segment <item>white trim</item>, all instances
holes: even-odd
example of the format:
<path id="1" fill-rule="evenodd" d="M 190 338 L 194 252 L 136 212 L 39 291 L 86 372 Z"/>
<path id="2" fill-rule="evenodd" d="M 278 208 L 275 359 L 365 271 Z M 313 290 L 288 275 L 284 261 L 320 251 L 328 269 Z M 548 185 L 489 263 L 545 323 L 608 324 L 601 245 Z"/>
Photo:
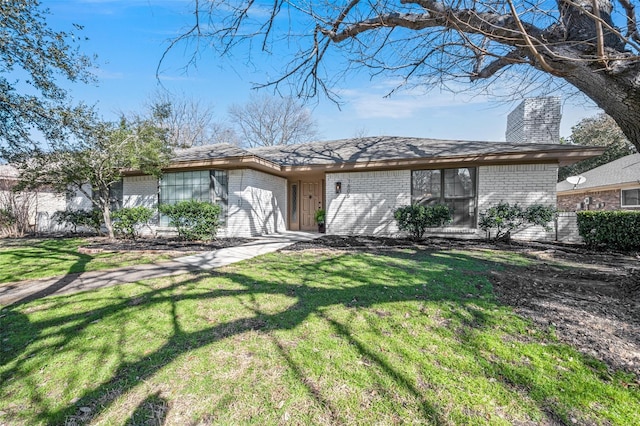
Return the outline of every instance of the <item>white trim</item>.
<path id="1" fill-rule="evenodd" d="M 640 207 L 640 204 L 633 205 L 629 205 L 623 204 L 623 192 L 626 191 L 630 191 L 635 190 L 639 191 L 639 199 L 640 197 L 640 187 L 634 187 L 636 188 L 621 189 L 620 192 L 620 206 L 621 208 L 625 207 L 636 208 Z"/>

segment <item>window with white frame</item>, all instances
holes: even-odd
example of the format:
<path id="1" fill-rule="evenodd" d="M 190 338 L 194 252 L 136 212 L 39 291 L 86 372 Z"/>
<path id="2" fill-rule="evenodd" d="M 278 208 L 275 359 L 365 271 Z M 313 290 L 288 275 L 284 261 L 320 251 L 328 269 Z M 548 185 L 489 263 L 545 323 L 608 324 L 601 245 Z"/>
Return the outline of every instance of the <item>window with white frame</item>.
<path id="1" fill-rule="evenodd" d="M 228 204 L 228 176 L 226 170 L 202 170 L 200 171 L 176 172 L 164 173 L 160 181 L 159 188 L 159 204 L 174 204 L 181 201 L 192 200 L 213 202 L 221 206 L 220 222 L 225 223 Z M 168 218 L 160 214 L 160 226 L 168 226 Z"/>
<path id="2" fill-rule="evenodd" d="M 640 207 L 640 188 L 635 189 L 623 190 L 621 192 L 621 207 Z"/>
<path id="3" fill-rule="evenodd" d="M 426 170 L 416 170 L 412 172 L 412 203 L 428 205 L 439 203 L 447 205 L 452 211 L 453 220 L 451 225 L 462 227 L 476 227 L 476 168 L 470 167 L 468 168 L 442 169 Z"/>

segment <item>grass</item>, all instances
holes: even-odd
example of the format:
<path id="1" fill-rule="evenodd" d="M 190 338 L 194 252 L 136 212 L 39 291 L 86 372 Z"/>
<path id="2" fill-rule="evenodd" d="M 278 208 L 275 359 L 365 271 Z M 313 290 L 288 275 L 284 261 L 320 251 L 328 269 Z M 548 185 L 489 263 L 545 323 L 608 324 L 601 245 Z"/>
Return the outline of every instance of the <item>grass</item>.
<path id="1" fill-rule="evenodd" d="M 548 422 L 587 424 L 640 424 L 640 392 L 629 375 L 608 372 L 604 365 L 557 341 L 551 330 L 539 329 L 495 301 L 487 273 L 496 268 L 510 268 L 533 262 L 510 253 L 485 251 L 405 251 L 376 254 L 296 252 L 267 255 L 212 272 L 159 279 L 68 296 L 52 297 L 0 310 L 0 424 L 156 424 L 315 424 L 534 424 Z"/>
<path id="2" fill-rule="evenodd" d="M 111 252 L 105 252 L 93 254 L 83 254 L 78 252 L 78 247 L 88 242 L 84 238 L 57 238 L 55 239 L 21 239 L 17 240 L 5 239 L 0 239 L 0 283 L 4 283 L 25 280 L 54 277 L 71 273 L 106 269 L 165 260 L 171 258 L 166 254 L 161 254 L 126 252 L 121 253 Z"/>

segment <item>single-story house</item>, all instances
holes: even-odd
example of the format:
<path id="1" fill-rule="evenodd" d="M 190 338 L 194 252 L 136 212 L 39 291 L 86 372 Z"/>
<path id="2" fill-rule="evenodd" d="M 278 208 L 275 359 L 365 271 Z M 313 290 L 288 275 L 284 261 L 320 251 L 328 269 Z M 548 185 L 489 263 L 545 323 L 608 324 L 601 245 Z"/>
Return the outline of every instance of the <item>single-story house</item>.
<path id="1" fill-rule="evenodd" d="M 558 209 L 564 211 L 597 210 L 640 210 L 640 154 L 632 154 L 595 168 L 580 175 L 586 179 L 583 183 L 573 184 L 565 180 L 557 184 Z"/>
<path id="2" fill-rule="evenodd" d="M 454 218 L 452 224 L 436 232 L 464 236 L 484 236 L 477 227 L 479 213 L 501 201 L 527 205 L 536 203 L 555 206 L 557 171 L 559 166 L 591 157 L 601 151 L 557 144 L 527 144 L 442 140 L 394 137 L 369 137 L 268 148 L 244 149 L 224 144 L 197 147 L 178 151 L 160 179 L 133 173 L 123 178 L 122 203 L 125 207 L 143 205 L 154 208 L 159 204 L 189 199 L 211 200 L 223 205 L 223 225 L 221 235 L 229 237 L 247 237 L 289 230 L 317 231 L 313 218 L 317 209 L 326 209 L 326 230 L 327 234 L 392 236 L 399 233 L 392 214 L 396 208 L 413 203 L 443 202 L 452 208 Z M 519 237 L 541 239 L 554 237 L 539 229 L 532 229 Z M 168 231 L 166 219 L 161 217 L 155 229 L 159 233 Z"/>
<path id="3" fill-rule="evenodd" d="M 433 233 L 473 238 L 486 236 L 478 227 L 479 215 L 491 206 L 503 201 L 522 205 L 541 204 L 555 207 L 558 167 L 601 154 L 602 149 L 559 144 L 560 104 L 559 98 L 534 98 L 525 100 L 507 118 L 506 142 L 468 141 L 386 136 L 357 138 L 283 146 L 246 149 L 227 144 L 218 144 L 177 150 L 160 179 L 134 171 L 125 172 L 121 185 L 113 188 L 114 206 L 144 206 L 154 209 L 160 204 L 192 199 L 219 203 L 223 207 L 219 237 L 248 237 L 285 231 L 314 231 L 318 229 L 314 220 L 317 209 L 326 210 L 326 234 L 348 235 L 396 236 L 400 234 L 393 216 L 397 208 L 414 203 L 445 203 L 453 210 L 453 222 L 442 228 L 434 229 Z M 51 218 L 55 210 L 90 208 L 90 202 L 79 196 L 51 199 L 52 209 L 38 209 L 40 231 L 57 230 Z M 533 227 L 512 236 L 523 239 L 554 239 L 556 233 Z M 160 216 L 147 229 L 154 234 L 172 233 L 167 218 Z"/>

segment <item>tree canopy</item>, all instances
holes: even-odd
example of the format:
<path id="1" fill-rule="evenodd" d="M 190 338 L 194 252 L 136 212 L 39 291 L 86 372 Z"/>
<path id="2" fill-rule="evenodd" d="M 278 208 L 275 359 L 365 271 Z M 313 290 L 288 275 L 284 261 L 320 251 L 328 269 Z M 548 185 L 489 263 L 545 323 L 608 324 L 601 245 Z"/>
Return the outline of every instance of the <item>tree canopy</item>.
<path id="1" fill-rule="evenodd" d="M 111 223 L 110 201 L 109 188 L 121 180 L 123 171 L 128 169 L 139 170 L 147 174 L 160 175 L 162 167 L 168 163 L 171 152 L 167 139 L 167 131 L 156 126 L 152 122 L 139 120 L 130 121 L 123 118 L 119 123 L 103 122 L 97 118 L 95 111 L 80 105 L 69 113 L 62 124 L 67 131 L 64 138 L 53 142 L 51 147 L 44 148 L 40 147 L 16 149 L 11 152 L 8 158 L 20 171 L 19 189 L 33 189 L 46 186 L 57 192 L 70 194 L 81 193 L 91 202 L 94 208 L 102 212 L 103 220 L 111 239 L 114 235 Z"/>
<path id="2" fill-rule="evenodd" d="M 410 84 L 428 87 L 453 83 L 452 90 L 459 90 L 461 82 L 473 88 L 500 80 L 500 92 L 512 94 L 527 94 L 521 84 L 538 83 L 549 89 L 568 84 L 585 94 L 614 119 L 631 142 L 640 148 L 640 42 L 635 7 L 637 0 L 568 0 L 529 2 L 516 2 L 512 0 L 386 0 L 375 2 L 352 0 L 343 2 L 275 0 L 267 2 L 221 0 L 217 1 L 196 0 L 194 22 L 169 48 L 205 37 L 224 54 L 244 43 L 267 52 L 290 52 L 290 59 L 280 75 L 264 83 L 276 85 L 294 85 L 300 96 L 316 96 L 320 91 L 332 96 L 331 89 L 336 76 L 362 68 L 373 74 L 397 78 L 398 86 Z M 336 49 L 347 61 L 336 68 L 336 62 L 329 61 Z"/>
<path id="3" fill-rule="evenodd" d="M 43 10 L 38 0 L 13 0 L 0 2 L 0 105 L 0 142 L 4 142 L 8 145 L 21 145 L 34 142 L 34 138 L 43 137 L 49 140 L 61 137 L 60 125 L 68 109 L 65 103 L 68 94 L 56 82 L 57 78 L 73 81 L 87 82 L 93 80 L 89 70 L 91 62 L 90 58 L 80 53 L 78 43 L 80 39 L 75 32 L 55 31 L 48 26 L 46 20 L 47 11 Z M 75 31 L 81 30 L 81 26 L 76 26 Z"/>
<path id="4" fill-rule="evenodd" d="M 567 166 L 560 167 L 558 175 L 558 181 L 561 181 L 570 176 L 577 175 L 615 160 L 624 156 L 638 152 L 635 146 L 630 143 L 612 118 L 604 114 L 600 114 L 593 117 L 589 117 L 582 120 L 572 128 L 572 134 L 565 143 L 588 146 L 602 146 L 606 148 L 602 155 Z"/>

